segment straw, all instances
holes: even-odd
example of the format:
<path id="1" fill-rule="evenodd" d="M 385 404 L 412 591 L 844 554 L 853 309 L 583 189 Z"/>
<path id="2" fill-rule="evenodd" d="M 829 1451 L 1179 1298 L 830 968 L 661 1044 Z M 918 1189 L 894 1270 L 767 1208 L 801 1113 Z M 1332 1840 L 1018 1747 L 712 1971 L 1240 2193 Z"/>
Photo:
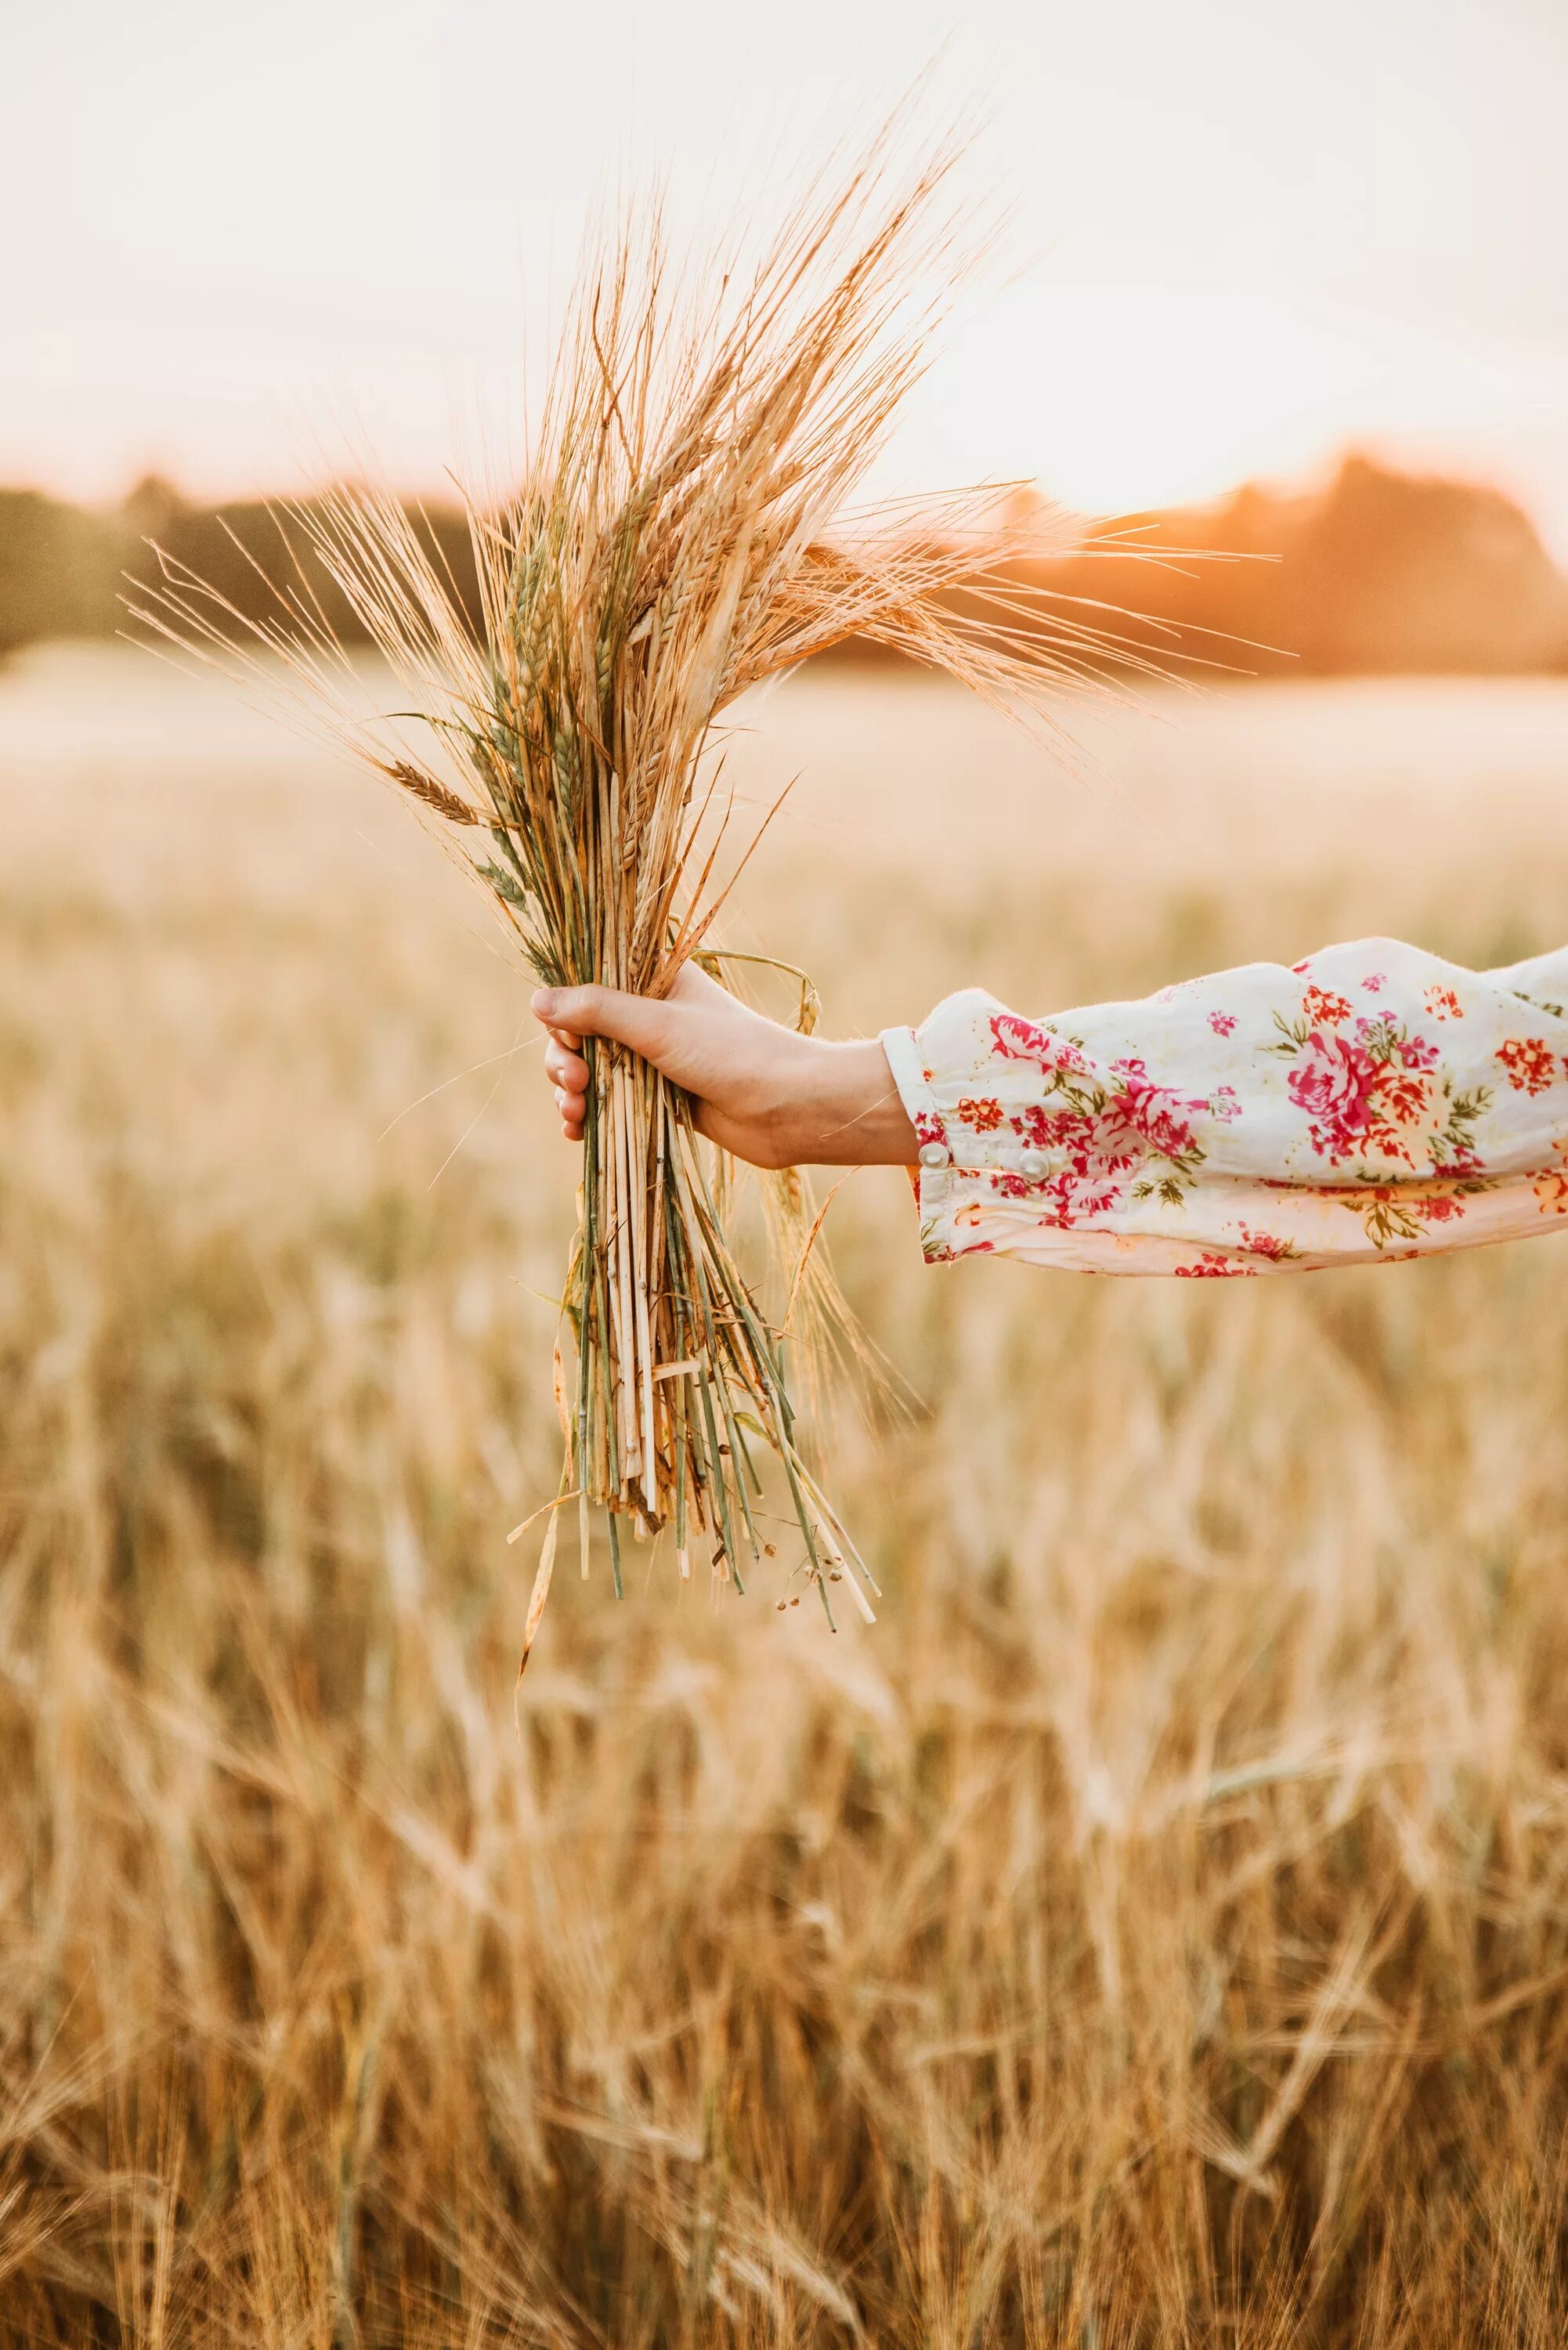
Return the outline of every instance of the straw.
<path id="1" fill-rule="evenodd" d="M 891 129 L 833 185 L 815 187 L 749 271 L 731 256 L 676 278 L 658 221 L 620 226 L 590 255 L 571 306 L 523 485 L 506 499 L 469 504 L 482 609 L 477 627 L 414 517 L 384 488 L 343 485 L 282 515 L 295 565 L 259 623 L 167 557 L 140 616 L 191 651 L 280 679 L 420 808 L 472 873 L 538 979 L 664 993 L 691 957 L 727 982 L 713 925 L 770 810 L 741 838 L 716 760 L 722 713 L 747 690 L 853 635 L 952 672 L 992 702 L 1040 714 L 1050 690 L 1085 673 L 1089 639 L 1080 620 L 1015 626 L 1029 592 L 1006 575 L 1005 494 L 987 490 L 852 509 L 901 400 L 925 366 L 930 330 L 971 252 L 950 197 L 950 148 L 899 172 Z M 674 1531 L 680 1575 L 700 1547 L 738 1592 L 765 1553 L 756 1532 L 763 1462 L 771 1458 L 825 1611 L 846 1553 L 858 1605 L 875 1586 L 801 1453 L 781 1331 L 767 1320 L 726 1236 L 724 1170 L 681 1091 L 618 1045 L 589 1039 L 580 1226 L 564 1295 L 575 1366 L 561 1376 L 566 1452 L 560 1493 L 579 1496 L 584 1572 L 591 1508 L 605 1512 L 618 1591 L 621 1526 Z M 809 1193 L 785 1179 L 773 1217 L 794 1244 L 794 1351 L 830 1344 L 846 1328 L 826 1282 Z M 308 588 L 311 561 L 332 577 L 398 679 L 399 712 L 367 716 L 361 679 Z M 529 1622 L 531 1643 L 547 1592 L 559 1516 L 553 1508 Z M 803 1026 L 815 1016 L 811 984 L 798 972 Z"/>

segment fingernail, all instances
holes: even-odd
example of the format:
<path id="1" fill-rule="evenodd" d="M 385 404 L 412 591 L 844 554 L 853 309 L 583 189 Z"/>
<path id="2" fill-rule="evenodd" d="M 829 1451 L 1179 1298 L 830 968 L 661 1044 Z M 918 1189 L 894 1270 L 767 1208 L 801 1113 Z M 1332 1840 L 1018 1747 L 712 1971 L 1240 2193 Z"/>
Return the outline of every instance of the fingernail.
<path id="1" fill-rule="evenodd" d="M 557 992 L 553 989 L 544 988 L 535 991 L 531 1000 L 531 1008 L 535 1016 L 544 1021 L 548 1021 L 555 1011 Z"/>

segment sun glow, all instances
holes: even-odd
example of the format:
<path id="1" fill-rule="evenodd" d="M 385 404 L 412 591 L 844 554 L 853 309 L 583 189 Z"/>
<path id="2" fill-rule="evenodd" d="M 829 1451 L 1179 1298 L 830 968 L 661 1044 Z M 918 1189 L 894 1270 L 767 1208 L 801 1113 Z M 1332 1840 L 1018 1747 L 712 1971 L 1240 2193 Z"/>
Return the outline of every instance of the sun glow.
<path id="1" fill-rule="evenodd" d="M 1039 257 L 1001 296 L 958 320 L 950 350 L 917 401 L 895 460 L 912 478 L 1026 474 L 1074 505 L 1100 512 L 1213 495 L 1243 478 L 1317 470 L 1347 442 L 1494 479 L 1523 498 L 1568 553 L 1568 21 L 1528 0 L 1432 12 L 1424 0 L 1327 1 L 1284 33 L 1237 0 L 1172 12 L 1147 0 L 1073 17 L 1020 1 L 870 0 L 854 13 L 805 0 L 765 33 L 737 28 L 714 0 L 672 0 L 656 40 L 629 0 L 610 0 L 590 25 L 489 5 L 346 5 L 328 17 L 287 0 L 264 20 L 172 0 L 149 29 L 88 0 L 67 25 L 42 16 L 14 38 L 0 97 L 0 202 L 26 229 L 0 255 L 11 356 L 0 359 L 0 477 L 101 497 L 157 468 L 205 494 L 287 484 L 322 466 L 324 419 L 351 417 L 386 467 L 412 485 L 439 486 L 478 382 L 501 380 L 515 360 L 524 317 L 564 281 L 596 191 L 618 170 L 674 169 L 694 225 L 722 228 L 766 174 L 902 82 L 946 42 L 932 88 L 992 116 L 977 149 L 976 192 L 1011 213 L 1010 251 Z M 519 136 L 516 95 L 532 78 L 557 95 Z M 389 151 L 420 156 L 418 172 L 388 176 Z"/>

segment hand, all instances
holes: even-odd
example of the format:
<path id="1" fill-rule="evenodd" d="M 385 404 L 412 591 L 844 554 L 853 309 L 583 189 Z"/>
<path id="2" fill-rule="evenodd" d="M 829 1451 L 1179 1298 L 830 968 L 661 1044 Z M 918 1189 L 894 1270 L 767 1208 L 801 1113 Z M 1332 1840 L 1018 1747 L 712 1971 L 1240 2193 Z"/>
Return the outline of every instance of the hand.
<path id="1" fill-rule="evenodd" d="M 568 1141 L 582 1138 L 589 1068 L 579 1049 L 585 1035 L 610 1038 L 637 1052 L 692 1097 L 698 1129 L 722 1149 L 757 1166 L 776 1169 L 796 1164 L 915 1164 L 919 1154 L 915 1134 L 899 1097 L 879 1042 L 836 1043 L 801 1035 L 755 1013 L 688 962 L 666 998 L 657 1000 L 597 986 L 539 990 L 531 1007 L 549 1034 L 545 1060 Z"/>

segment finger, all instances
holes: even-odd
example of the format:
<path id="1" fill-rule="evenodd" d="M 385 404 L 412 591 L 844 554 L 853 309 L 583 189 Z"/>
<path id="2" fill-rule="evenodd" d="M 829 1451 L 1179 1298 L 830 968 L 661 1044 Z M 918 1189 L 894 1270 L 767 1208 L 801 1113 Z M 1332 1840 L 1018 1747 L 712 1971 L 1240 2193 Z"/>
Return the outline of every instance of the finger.
<path id="1" fill-rule="evenodd" d="M 670 1035 L 671 1013 L 666 1004 L 657 1000 L 596 985 L 536 991 L 531 1002 L 535 1016 L 549 1028 L 562 1027 L 579 1035 L 601 1035 L 624 1045 L 656 1064 Z"/>
<path id="2" fill-rule="evenodd" d="M 580 1048 L 583 1039 L 581 1029 L 568 1026 L 563 1020 L 556 1017 L 551 1008 L 554 1004 L 582 996 L 590 992 L 585 989 L 536 989 L 531 998 L 530 1007 L 534 1015 L 545 1028 L 548 1036 L 569 1049 Z"/>
<path id="3" fill-rule="evenodd" d="M 588 1078 L 587 1064 L 580 1055 L 552 1041 L 546 1048 L 544 1064 L 546 1074 L 553 1083 L 578 1094 L 586 1093 Z"/>

